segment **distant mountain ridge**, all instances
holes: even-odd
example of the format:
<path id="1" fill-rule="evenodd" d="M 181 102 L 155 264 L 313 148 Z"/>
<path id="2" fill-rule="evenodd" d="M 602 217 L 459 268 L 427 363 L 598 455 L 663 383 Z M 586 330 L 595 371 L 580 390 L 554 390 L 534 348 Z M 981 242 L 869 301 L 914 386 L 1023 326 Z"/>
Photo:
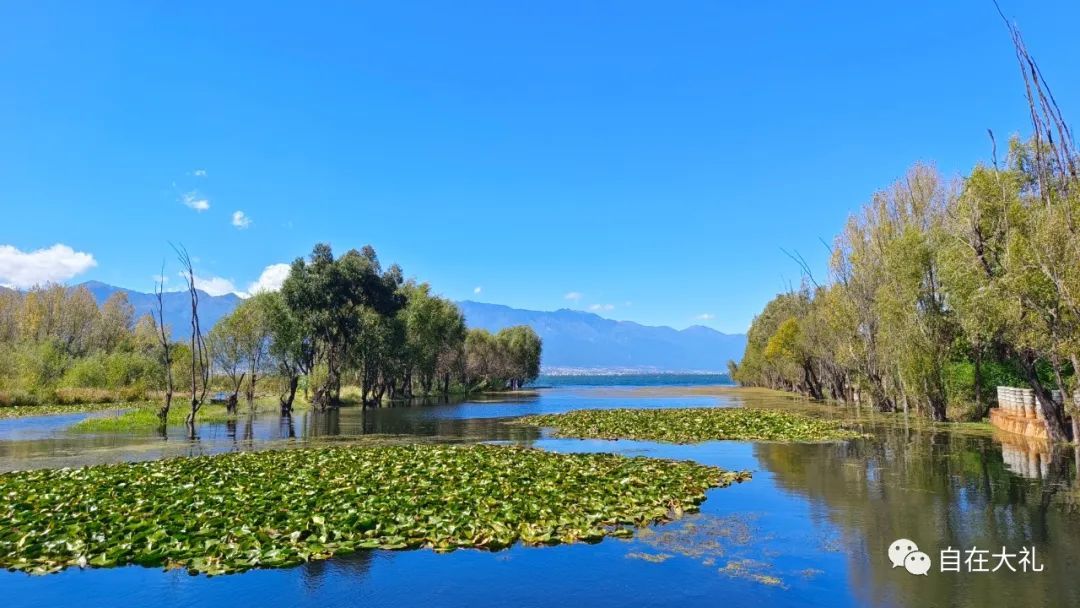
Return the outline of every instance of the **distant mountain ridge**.
<path id="1" fill-rule="evenodd" d="M 468 326 L 496 331 L 503 327 L 525 323 L 530 326 L 543 338 L 543 365 L 546 370 L 571 368 L 586 371 L 613 369 L 629 371 L 690 372 L 724 372 L 728 359 L 741 360 L 747 338 L 742 334 L 727 334 L 699 325 L 680 330 L 664 326 L 646 326 L 634 322 L 611 320 L 592 313 L 562 308 L 553 312 L 516 309 L 501 305 L 466 301 L 457 302 L 465 316 Z"/>
<path id="2" fill-rule="evenodd" d="M 574 310 L 538 311 L 517 309 L 502 305 L 467 301 L 458 302 L 469 326 L 494 331 L 513 325 L 525 324 L 531 326 L 543 339 L 543 366 L 546 371 L 569 371 L 594 372 L 603 370 L 633 372 L 724 372 L 728 359 L 741 360 L 746 341 L 744 334 L 727 334 L 702 326 L 694 326 L 681 330 L 660 326 L 647 326 L 632 322 L 607 319 L 592 313 Z M 156 297 L 152 294 L 116 287 L 96 281 L 88 281 L 77 286 L 86 287 L 100 304 L 117 291 L 124 291 L 135 310 L 136 318 L 156 311 Z M 166 323 L 170 325 L 174 339 L 184 339 L 190 332 L 190 305 L 186 291 L 164 293 Z M 200 290 L 200 321 L 206 332 L 219 320 L 230 312 L 243 300 L 232 293 L 214 297 Z"/>
<path id="3" fill-rule="evenodd" d="M 163 294 L 164 312 L 165 323 L 170 327 L 173 339 L 179 340 L 190 336 L 190 328 L 191 318 L 189 293 L 185 291 L 168 291 Z M 122 292 L 126 294 L 135 311 L 135 319 L 139 318 L 146 314 L 151 314 L 156 318 L 157 300 L 154 294 L 135 291 L 110 285 L 97 281 L 88 281 L 75 286 L 86 288 L 100 305 L 114 293 Z M 206 333 L 222 317 L 228 314 L 242 301 L 240 297 L 231 293 L 219 296 L 213 296 L 199 289 L 200 325 Z"/>

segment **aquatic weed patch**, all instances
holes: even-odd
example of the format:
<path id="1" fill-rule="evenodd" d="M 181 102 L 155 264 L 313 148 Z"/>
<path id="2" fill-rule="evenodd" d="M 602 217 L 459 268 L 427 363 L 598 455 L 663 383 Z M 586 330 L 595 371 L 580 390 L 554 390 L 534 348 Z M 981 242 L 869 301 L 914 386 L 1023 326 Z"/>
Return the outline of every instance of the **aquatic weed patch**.
<path id="1" fill-rule="evenodd" d="M 520 418 L 514 422 L 544 427 L 553 427 L 559 437 L 610 439 L 633 439 L 685 443 L 719 440 L 813 441 L 849 439 L 863 436 L 858 432 L 844 428 L 841 422 L 778 410 L 747 408 L 675 408 L 671 409 L 626 409 L 578 410 L 561 414 L 528 416 Z"/>
<path id="2" fill-rule="evenodd" d="M 83 419 L 72 426 L 67 430 L 72 433 L 92 433 L 155 432 L 161 427 L 157 403 L 120 411 L 113 415 L 107 415 Z M 213 404 L 202 407 L 197 417 L 197 423 L 218 423 L 237 418 L 239 414 L 228 415 L 224 406 Z M 189 410 L 185 402 L 171 408 L 167 420 L 167 425 L 174 426 L 183 425 Z"/>
<path id="3" fill-rule="evenodd" d="M 8 406 L 0 406 L 0 420 L 30 417 L 83 413 L 113 410 L 121 410 L 132 407 L 132 404 L 122 403 L 105 403 L 101 404 L 51 404 Z"/>
<path id="4" fill-rule="evenodd" d="M 104 415 L 85 419 L 71 426 L 68 431 L 72 433 L 92 434 L 97 433 L 152 433 L 160 430 L 160 419 L 158 415 L 160 404 L 151 403 L 116 411 L 115 415 Z M 196 420 L 197 424 L 212 424 L 235 420 L 257 413 L 269 413 L 277 415 L 280 407 L 277 402 L 257 401 L 254 410 L 242 402 L 234 414 L 229 414 L 225 406 L 220 404 L 204 404 L 199 411 Z M 181 401 L 171 407 L 167 421 L 167 426 L 184 426 L 189 407 L 186 402 Z M 298 411 L 307 406 L 296 405 L 294 409 Z"/>
<path id="5" fill-rule="evenodd" d="M 129 563 L 180 568 L 211 574 L 231 573 L 258 567 L 282 567 L 364 549 L 432 548 L 443 551 L 464 547 L 499 549 L 519 541 L 534 544 L 598 540 L 607 535 L 630 536 L 630 528 L 673 519 L 704 501 L 706 489 L 744 480 L 750 476 L 692 463 L 605 454 L 559 454 L 508 446 L 413 446 L 337 447 L 233 454 L 59 470 L 22 471 L 0 475 L 0 567 L 36 573 L 52 572 L 71 566 L 110 567 Z"/>

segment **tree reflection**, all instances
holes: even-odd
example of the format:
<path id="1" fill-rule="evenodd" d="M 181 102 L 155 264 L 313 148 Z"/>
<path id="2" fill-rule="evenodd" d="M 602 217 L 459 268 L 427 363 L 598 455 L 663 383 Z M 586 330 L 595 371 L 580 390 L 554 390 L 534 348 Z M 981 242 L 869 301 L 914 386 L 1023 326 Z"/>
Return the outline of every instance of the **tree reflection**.
<path id="1" fill-rule="evenodd" d="M 755 456 L 775 475 L 777 485 L 828 507 L 828 517 L 842 533 L 853 591 L 864 604 L 991 606 L 997 605 L 1044 606 L 1080 605 L 1080 588 L 1072 584 L 1068 569 L 1080 552 L 1072 539 L 1080 537 L 1080 521 L 1073 515 L 1077 501 L 1073 449 L 1024 452 L 1025 467 L 1006 465 L 1002 444 L 987 436 L 914 429 L 900 425 L 876 427 L 872 439 L 833 444 L 755 444 Z M 1034 545 L 1046 571 L 1039 573 L 941 573 L 935 568 L 926 578 L 893 569 L 886 556 L 887 545 L 899 537 L 912 539 L 937 562 L 941 550 L 951 547 L 962 551 L 974 547 L 999 551 L 1003 546 L 1014 552 Z M 1017 459 L 1015 444 L 1007 444 L 1009 459 Z"/>

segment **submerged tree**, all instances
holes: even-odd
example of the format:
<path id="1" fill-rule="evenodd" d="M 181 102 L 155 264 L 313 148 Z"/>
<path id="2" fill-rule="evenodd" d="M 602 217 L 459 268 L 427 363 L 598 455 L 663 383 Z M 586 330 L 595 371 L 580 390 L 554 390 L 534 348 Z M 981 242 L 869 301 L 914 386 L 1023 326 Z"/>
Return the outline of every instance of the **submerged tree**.
<path id="1" fill-rule="evenodd" d="M 313 340 L 305 334 L 303 326 L 285 303 L 281 293 L 267 293 L 263 299 L 264 312 L 270 338 L 268 352 L 270 359 L 276 364 L 278 372 L 284 380 L 284 392 L 279 396 L 280 411 L 283 416 L 290 416 L 292 412 L 300 377 L 311 372 L 315 357 Z"/>
<path id="2" fill-rule="evenodd" d="M 190 382 L 190 409 L 186 417 L 186 422 L 190 436 L 194 437 L 196 417 L 204 402 L 210 379 L 210 356 L 201 327 L 199 317 L 199 294 L 191 260 L 186 250 L 182 246 L 176 250 L 178 258 L 181 264 L 190 300 L 191 322 L 190 347 L 191 351 L 190 366 L 191 371 Z"/>
<path id="3" fill-rule="evenodd" d="M 160 342 L 165 382 L 164 402 L 158 412 L 161 428 L 165 427 L 170 409 L 174 390 L 172 368 L 173 361 L 171 344 L 168 335 L 168 331 L 164 319 L 164 269 L 155 287 L 157 322 L 157 332 Z"/>
<path id="4" fill-rule="evenodd" d="M 227 414 L 236 414 L 240 389 L 246 375 L 244 365 L 246 361 L 241 342 L 242 338 L 238 334 L 238 327 L 239 323 L 233 313 L 218 321 L 210 331 L 207 339 L 214 371 L 227 377 L 230 383 L 231 392 L 226 403 Z"/>

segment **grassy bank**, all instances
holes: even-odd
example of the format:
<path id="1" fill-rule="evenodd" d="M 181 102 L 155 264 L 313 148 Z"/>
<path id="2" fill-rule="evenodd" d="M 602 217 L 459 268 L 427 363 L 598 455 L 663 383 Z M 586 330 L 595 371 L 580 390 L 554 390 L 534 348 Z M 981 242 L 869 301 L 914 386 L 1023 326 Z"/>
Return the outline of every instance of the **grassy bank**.
<path id="1" fill-rule="evenodd" d="M 514 422 L 554 428 L 558 437 L 651 440 L 678 443 L 689 443 L 716 440 L 827 441 L 860 437 L 858 432 L 844 428 L 841 421 L 816 418 L 788 411 L 750 408 L 684 408 L 680 409 L 621 409 L 572 411 L 564 414 L 529 416 L 518 419 Z"/>
<path id="2" fill-rule="evenodd" d="M 151 566 L 179 567 L 210 574 L 229 573 L 257 567 L 279 567 L 369 548 L 397 549 L 423 547 L 445 550 L 466 547 L 497 549 L 518 541 L 533 544 L 599 540 L 605 535 L 630 535 L 628 528 L 671 519 L 703 502 L 706 489 L 744 480 L 750 476 L 691 463 L 601 454 L 557 454 L 529 449 L 482 445 L 463 447 L 413 445 L 375 448 L 342 447 L 246 453 L 72 469 L 28 471 L 0 475 L 0 520 L 0 567 L 38 573 L 52 572 L 72 565 L 103 567 L 133 563 Z"/>

